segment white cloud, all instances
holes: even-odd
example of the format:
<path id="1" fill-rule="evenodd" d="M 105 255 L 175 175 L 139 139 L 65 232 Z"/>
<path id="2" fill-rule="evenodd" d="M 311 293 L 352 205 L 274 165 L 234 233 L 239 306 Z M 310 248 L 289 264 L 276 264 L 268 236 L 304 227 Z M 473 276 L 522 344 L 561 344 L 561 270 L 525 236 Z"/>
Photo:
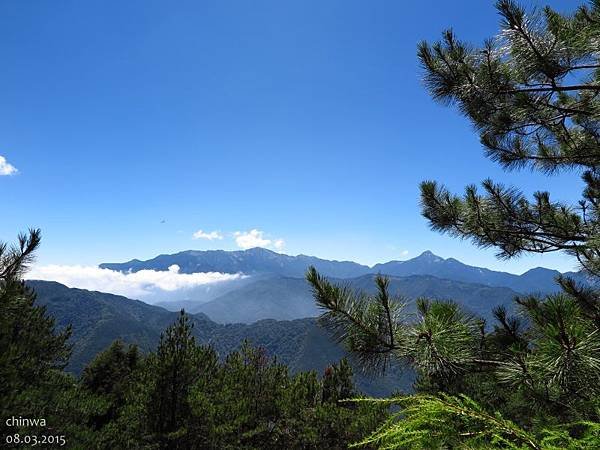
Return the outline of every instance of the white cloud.
<path id="1" fill-rule="evenodd" d="M 93 266 L 86 266 L 49 265 L 32 268 L 26 279 L 54 281 L 61 283 L 66 286 L 111 293 L 128 297 L 142 299 L 147 296 L 162 292 L 168 292 L 189 289 L 202 285 L 207 285 L 224 281 L 231 281 L 246 277 L 242 274 L 230 274 L 215 272 L 194 273 L 188 274 L 179 272 L 179 266 L 175 265 L 170 266 L 167 271 L 143 270 L 125 273 Z"/>
<path id="2" fill-rule="evenodd" d="M 219 231 L 205 232 L 203 230 L 199 230 L 195 232 L 192 234 L 193 239 L 204 239 L 211 240 L 211 241 L 216 239 L 221 240 L 223 239 L 223 236 Z"/>
<path id="3" fill-rule="evenodd" d="M 269 248 L 270 247 L 279 250 L 283 249 L 285 243 L 283 239 L 272 240 L 265 237 L 264 232 L 253 228 L 252 230 L 245 232 L 238 231 L 233 234 L 237 245 L 244 250 L 257 247 Z"/>
<path id="4" fill-rule="evenodd" d="M 263 238 L 264 232 L 254 229 L 246 232 L 241 232 L 239 231 L 234 233 L 235 240 L 238 247 L 244 249 L 248 249 L 256 247 L 266 247 L 271 244 L 271 240 Z"/>
<path id="5" fill-rule="evenodd" d="M 17 173 L 17 169 L 6 160 L 6 158 L 0 155 L 0 176 L 4 176 L 11 175 Z"/>
<path id="6" fill-rule="evenodd" d="M 409 253 L 409 251 L 407 250 L 403 250 L 401 253 L 402 256 L 407 256 Z"/>

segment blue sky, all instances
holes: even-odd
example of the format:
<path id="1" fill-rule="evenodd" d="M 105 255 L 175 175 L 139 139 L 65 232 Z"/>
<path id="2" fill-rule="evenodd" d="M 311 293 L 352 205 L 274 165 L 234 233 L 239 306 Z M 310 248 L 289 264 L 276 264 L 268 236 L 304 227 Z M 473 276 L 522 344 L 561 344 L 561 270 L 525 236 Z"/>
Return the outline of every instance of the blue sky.
<path id="1" fill-rule="evenodd" d="M 455 191 L 487 177 L 522 187 L 526 193 L 548 188 L 556 199 L 578 200 L 581 186 L 575 173 L 548 178 L 527 172 L 506 173 L 485 158 L 470 124 L 454 110 L 434 103 L 423 88 L 415 50 L 419 40 L 434 40 L 450 25 L 462 39 L 479 43 L 496 32 L 499 21 L 491 1 L 258 1 L 0 1 L 0 90 L 0 154 L 19 172 L 0 178 L 3 201 L 0 239 L 8 241 L 27 227 L 42 227 L 44 237 L 39 264 L 85 264 L 146 258 L 187 249 L 235 248 L 256 238 L 291 255 L 301 253 L 368 263 L 413 257 L 428 249 L 443 257 L 455 257 L 467 263 L 516 272 L 540 265 L 569 271 L 575 263 L 564 255 L 523 258 L 508 262 L 496 261 L 494 252 L 430 231 L 418 208 L 418 183 L 426 178 L 442 181 Z M 193 232 L 219 232 L 223 239 L 192 239 Z M 574 2 L 558 1 L 546 2 L 566 11 Z"/>

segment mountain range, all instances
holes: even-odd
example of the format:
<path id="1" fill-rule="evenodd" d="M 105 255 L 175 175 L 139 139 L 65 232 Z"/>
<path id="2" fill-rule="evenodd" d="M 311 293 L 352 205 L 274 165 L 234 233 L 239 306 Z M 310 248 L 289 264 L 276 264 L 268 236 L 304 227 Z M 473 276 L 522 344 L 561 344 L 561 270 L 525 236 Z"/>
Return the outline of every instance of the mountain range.
<path id="1" fill-rule="evenodd" d="M 163 254 L 146 261 L 141 261 L 136 259 L 123 263 L 103 263 L 98 267 L 124 272 L 130 271 L 135 272 L 145 269 L 164 271 L 173 265 L 178 265 L 181 273 L 211 272 L 255 274 L 263 274 L 267 273 L 290 277 L 303 277 L 308 266 L 314 266 L 325 275 L 337 278 L 352 278 L 368 273 L 372 270 L 367 266 L 348 261 L 332 261 L 304 255 L 292 256 L 278 253 L 259 247 L 241 251 L 233 251 L 215 250 L 201 251 L 191 250 L 169 255 Z"/>
<path id="2" fill-rule="evenodd" d="M 541 267 L 533 268 L 520 275 L 467 265 L 453 258 L 445 259 L 435 255 L 428 250 L 417 257 L 406 261 L 392 261 L 376 265 L 372 268 L 373 272 L 396 276 L 423 275 L 431 275 L 441 278 L 471 283 L 493 286 L 508 287 L 520 293 L 545 293 L 559 291 L 555 279 L 561 272 Z M 568 272 L 563 274 L 585 283 L 585 276 L 580 272 Z"/>
<path id="3" fill-rule="evenodd" d="M 467 265 L 453 258 L 444 259 L 427 250 L 415 258 L 404 261 L 391 261 L 371 267 L 354 262 L 329 260 L 304 255 L 292 256 L 278 253 L 262 248 L 254 248 L 244 251 L 234 251 L 214 250 L 202 251 L 190 250 L 168 255 L 164 254 L 145 261 L 135 259 L 124 263 L 103 263 L 98 267 L 124 272 L 135 272 L 145 269 L 163 271 L 176 264 L 182 273 L 208 272 L 243 273 L 248 275 L 273 274 L 286 277 L 303 278 L 307 268 L 312 265 L 322 274 L 329 277 L 346 279 L 359 277 L 363 275 L 380 273 L 395 276 L 429 275 L 441 278 L 485 285 L 507 287 L 522 293 L 539 292 L 550 292 L 558 290 L 554 279 L 561 272 L 540 267 L 532 269 L 520 275 Z M 580 272 L 568 272 L 567 275 L 583 281 L 586 277 Z"/>
<path id="4" fill-rule="evenodd" d="M 290 320 L 317 316 L 319 312 L 304 277 L 308 266 L 313 265 L 322 274 L 351 287 L 369 292 L 374 288 L 373 275 L 379 273 L 389 276 L 392 293 L 402 295 L 409 301 L 424 296 L 440 299 L 453 299 L 485 318 L 489 318 L 493 307 L 501 304 L 511 306 L 516 295 L 532 293 L 550 293 L 559 290 L 555 280 L 560 273 L 546 268 L 536 268 L 519 275 L 466 265 L 453 258 L 444 259 L 427 251 L 415 258 L 404 261 L 392 261 L 370 267 L 349 261 L 332 261 L 304 255 L 289 256 L 261 248 L 229 252 L 221 250 L 199 251 L 191 250 L 169 255 L 161 255 L 147 261 L 133 260 L 123 263 L 104 263 L 99 267 L 124 272 L 135 272 L 141 270 L 166 270 L 176 264 L 182 273 L 208 272 L 243 273 L 245 278 L 198 287 L 182 295 L 178 294 L 154 301 L 160 306 L 173 311 L 183 308 L 193 313 L 203 313 L 218 323 L 251 323 L 264 319 Z M 566 273 L 581 282 L 586 282 L 585 276 L 579 272 Z"/>

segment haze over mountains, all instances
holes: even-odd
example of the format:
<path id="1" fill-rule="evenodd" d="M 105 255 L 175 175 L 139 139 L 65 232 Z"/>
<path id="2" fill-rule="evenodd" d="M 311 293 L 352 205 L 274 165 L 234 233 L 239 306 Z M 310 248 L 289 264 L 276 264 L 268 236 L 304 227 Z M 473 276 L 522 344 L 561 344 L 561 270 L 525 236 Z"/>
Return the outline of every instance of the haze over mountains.
<path id="1" fill-rule="evenodd" d="M 308 285 L 304 279 L 287 277 L 273 277 L 259 280 L 239 289 L 231 291 L 206 303 L 187 303 L 189 312 L 203 313 L 215 321 L 221 323 L 250 323 L 267 318 L 275 318 L 279 320 L 291 320 L 299 318 L 319 316 L 320 312 L 315 303 Z M 510 305 L 517 292 L 505 287 L 494 287 L 437 278 L 427 275 L 404 277 L 390 277 L 390 292 L 396 295 L 402 295 L 408 303 L 406 312 L 414 312 L 414 298 L 425 297 L 456 301 L 472 312 L 486 318 L 490 318 L 492 308 L 498 305 Z M 374 274 L 368 274 L 357 278 L 336 280 L 355 289 L 371 293 L 375 291 Z M 164 302 L 159 305 L 171 310 L 177 310 L 185 305 Z"/>
<path id="2" fill-rule="evenodd" d="M 169 298 L 158 299 L 154 303 L 173 311 L 183 308 L 193 313 L 202 312 L 215 321 L 221 323 L 250 323 L 264 319 L 290 320 L 317 316 L 319 313 L 304 277 L 308 266 L 313 265 L 323 274 L 340 282 L 368 292 L 372 290 L 374 274 L 380 273 L 390 276 L 392 293 L 403 295 L 409 300 L 424 296 L 441 299 L 454 299 L 485 318 L 489 318 L 493 307 L 501 304 L 511 306 L 515 295 L 531 293 L 550 293 L 558 290 L 555 280 L 560 272 L 543 268 L 536 268 L 519 275 L 466 265 L 453 258 L 444 259 L 427 251 L 415 258 L 404 261 L 392 261 L 370 267 L 349 261 L 332 261 L 304 255 L 292 256 L 281 254 L 262 248 L 255 248 L 245 251 L 225 251 L 221 250 L 199 251 L 190 250 L 171 255 L 161 255 L 147 261 L 133 260 L 123 263 L 104 263 L 99 267 L 124 272 L 136 272 L 142 270 L 154 270 L 163 271 L 176 264 L 182 273 L 210 272 L 233 273 L 243 273 L 248 277 L 231 282 L 222 282 L 188 291 L 184 297 L 173 295 Z M 580 273 L 571 271 L 568 275 L 584 282 L 586 278 Z"/>
<path id="3" fill-rule="evenodd" d="M 264 248 L 255 248 L 243 251 L 234 251 L 214 250 L 202 251 L 190 250 L 168 255 L 160 255 L 147 261 L 133 260 L 122 263 L 103 263 L 98 267 L 124 272 L 130 271 L 135 272 L 145 269 L 164 271 L 173 265 L 178 265 L 181 273 L 211 272 L 257 274 L 273 274 L 289 277 L 303 278 L 309 265 L 315 266 L 320 273 L 332 278 L 353 278 L 368 274 L 380 273 L 395 276 L 428 275 L 454 280 L 487 285 L 508 287 L 521 292 L 552 291 L 556 290 L 555 277 L 561 273 L 559 271 L 538 267 L 519 275 L 466 265 L 453 258 L 444 259 L 427 250 L 417 257 L 404 261 L 392 261 L 376 265 L 372 267 L 349 261 L 333 261 L 305 255 L 292 256 L 278 253 Z M 583 279 L 579 272 L 569 272 L 568 275 Z"/>
<path id="4" fill-rule="evenodd" d="M 276 274 L 289 277 L 303 277 L 308 266 L 313 265 L 325 275 L 337 278 L 351 278 L 372 272 L 368 266 L 348 261 L 332 261 L 304 255 L 292 256 L 282 254 L 266 249 L 258 247 L 241 251 L 234 251 L 214 250 L 202 251 L 190 250 L 170 255 L 161 255 L 146 261 L 141 261 L 136 259 L 123 263 L 102 263 L 99 267 L 125 272 L 130 271 L 135 272 L 145 269 L 165 271 L 172 265 L 178 265 L 181 273 L 211 272 L 257 274 Z"/>

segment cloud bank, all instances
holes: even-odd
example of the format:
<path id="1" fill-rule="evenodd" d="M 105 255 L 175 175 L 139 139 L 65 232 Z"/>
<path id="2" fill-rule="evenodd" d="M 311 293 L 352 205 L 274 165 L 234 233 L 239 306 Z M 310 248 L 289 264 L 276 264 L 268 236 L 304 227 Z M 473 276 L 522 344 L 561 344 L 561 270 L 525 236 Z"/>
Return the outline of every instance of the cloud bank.
<path id="1" fill-rule="evenodd" d="M 17 173 L 17 169 L 6 160 L 6 158 L 0 155 L 0 176 L 5 176 L 12 175 L 16 173 Z"/>
<path id="2" fill-rule="evenodd" d="M 245 277 L 243 274 L 230 274 L 215 272 L 194 273 L 188 274 L 179 272 L 180 268 L 176 265 L 171 265 L 167 271 L 143 270 L 132 273 L 127 273 L 91 266 L 47 265 L 33 268 L 27 275 L 27 279 L 36 280 L 56 281 L 67 286 L 110 293 L 143 300 L 146 297 L 162 292 L 170 292 L 189 289 L 203 285 L 208 285 L 219 282 L 236 280 Z"/>
<path id="3" fill-rule="evenodd" d="M 283 239 L 270 240 L 264 237 L 264 232 L 253 228 L 252 230 L 245 232 L 236 231 L 234 234 L 235 241 L 238 247 L 245 250 L 256 247 L 271 248 L 278 250 L 284 249 L 285 243 Z"/>

